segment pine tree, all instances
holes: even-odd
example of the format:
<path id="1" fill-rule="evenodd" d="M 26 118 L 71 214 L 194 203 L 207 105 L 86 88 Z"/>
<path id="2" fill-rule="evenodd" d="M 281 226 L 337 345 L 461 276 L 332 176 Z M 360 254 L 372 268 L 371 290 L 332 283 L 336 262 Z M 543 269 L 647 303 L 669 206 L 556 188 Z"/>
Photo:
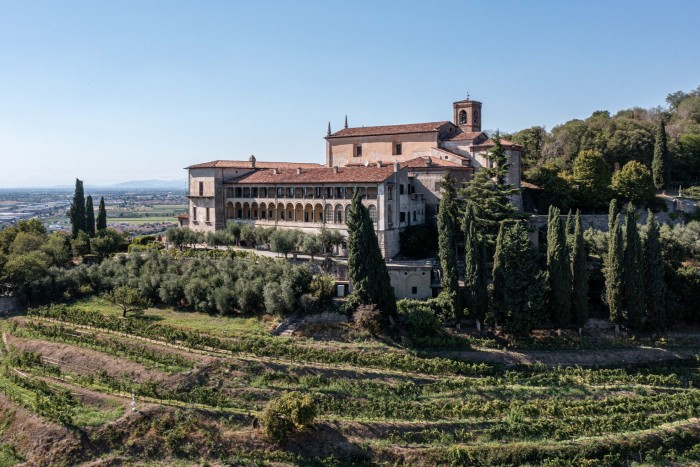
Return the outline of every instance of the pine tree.
<path id="1" fill-rule="evenodd" d="M 627 208 L 626 221 L 623 270 L 624 272 L 624 300 L 625 304 L 627 325 L 630 329 L 640 330 L 645 313 L 644 278 L 643 251 L 635 216 L 635 211 L 634 206 L 630 203 Z"/>
<path id="2" fill-rule="evenodd" d="M 454 178 L 448 173 L 443 180 L 443 189 L 438 211 L 437 221 L 438 235 L 438 252 L 442 271 L 441 282 L 441 293 L 451 309 L 450 314 L 459 320 L 462 315 L 462 310 L 460 305 L 458 276 L 456 260 L 457 232 L 456 222 L 457 212 L 457 205 Z"/>
<path id="3" fill-rule="evenodd" d="M 86 222 L 86 233 L 91 237 L 95 237 L 95 220 L 93 202 L 92 196 L 88 195 L 86 199 L 85 211 L 86 215 L 85 214 Z"/>
<path id="4" fill-rule="evenodd" d="M 83 186 L 83 181 L 76 179 L 75 189 L 72 203 L 70 207 L 69 214 L 72 230 L 72 237 L 76 238 L 79 232 L 86 230 L 85 202 Z"/>
<path id="5" fill-rule="evenodd" d="M 489 158 L 493 163 L 493 168 L 488 169 L 491 173 L 492 178 L 495 178 L 498 185 L 505 185 L 508 172 L 510 167 L 505 149 L 501 143 L 500 132 L 497 130 L 495 134 L 492 138 L 494 145 L 489 154 Z"/>
<path id="6" fill-rule="evenodd" d="M 97 231 L 103 230 L 107 228 L 107 218 L 105 206 L 104 197 L 101 197 L 98 210 L 98 214 L 96 224 Z"/>
<path id="7" fill-rule="evenodd" d="M 577 211 L 573 238 L 572 265 L 573 291 L 572 309 L 574 321 L 579 327 L 584 325 L 588 318 L 588 283 L 587 254 L 583 235 L 583 231 L 580 211 Z"/>
<path id="8" fill-rule="evenodd" d="M 571 268 L 564 226 L 561 221 L 560 210 L 550 205 L 547 238 L 547 268 L 550 314 L 553 324 L 558 327 L 568 326 L 571 320 L 572 288 Z"/>
<path id="9" fill-rule="evenodd" d="M 618 213 L 614 218 L 613 226 L 610 232 L 606 265 L 605 274 L 606 296 L 608 304 L 610 316 L 610 320 L 620 325 L 623 321 L 623 313 L 622 315 L 624 289 L 623 288 L 623 244 L 622 231 L 620 223 L 620 216 Z"/>
<path id="10" fill-rule="evenodd" d="M 356 190 L 352 202 L 347 222 L 348 230 L 348 263 L 349 275 L 353 290 L 352 294 L 360 303 L 376 305 L 385 315 L 394 316 L 396 312 L 396 300 L 385 263 L 383 258 L 368 210 L 361 202 L 358 190 Z"/>
<path id="11" fill-rule="evenodd" d="M 483 321 L 488 304 L 485 245 L 476 231 L 476 220 L 474 214 L 474 209 L 471 202 L 468 202 L 466 207 L 464 224 L 465 238 L 465 272 L 464 281 L 466 299 L 465 308 L 470 317 Z"/>
<path id="12" fill-rule="evenodd" d="M 644 264 L 645 276 L 644 287 L 646 294 L 647 318 L 647 324 L 651 330 L 657 331 L 666 328 L 667 324 L 666 301 L 666 285 L 664 277 L 665 273 L 664 265 L 659 237 L 659 225 L 651 211 L 649 211 L 647 221 L 647 230 L 646 239 L 644 243 Z"/>
<path id="13" fill-rule="evenodd" d="M 660 118 L 659 124 L 657 129 L 652 164 L 652 170 L 654 183 L 655 187 L 659 190 L 663 189 L 669 182 L 669 156 L 664 119 Z"/>
<path id="14" fill-rule="evenodd" d="M 544 299 L 546 284 L 545 274 L 539 269 L 537 262 L 537 254 L 531 247 L 527 231 L 522 222 L 513 223 L 507 227 L 504 222 L 500 229 L 497 243 L 493 274 L 494 278 L 494 305 L 507 330 L 514 333 L 527 333 L 543 321 L 542 310 L 544 306 Z"/>

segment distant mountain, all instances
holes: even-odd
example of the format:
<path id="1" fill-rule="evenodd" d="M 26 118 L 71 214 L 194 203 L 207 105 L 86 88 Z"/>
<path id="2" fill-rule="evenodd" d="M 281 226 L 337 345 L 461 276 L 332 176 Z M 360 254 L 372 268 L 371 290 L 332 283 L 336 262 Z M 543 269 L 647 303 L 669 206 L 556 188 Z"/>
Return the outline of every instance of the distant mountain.
<path id="1" fill-rule="evenodd" d="M 136 189 L 180 189 L 184 190 L 186 186 L 186 180 L 159 180 L 154 179 L 150 180 L 128 181 L 108 186 L 111 188 Z"/>

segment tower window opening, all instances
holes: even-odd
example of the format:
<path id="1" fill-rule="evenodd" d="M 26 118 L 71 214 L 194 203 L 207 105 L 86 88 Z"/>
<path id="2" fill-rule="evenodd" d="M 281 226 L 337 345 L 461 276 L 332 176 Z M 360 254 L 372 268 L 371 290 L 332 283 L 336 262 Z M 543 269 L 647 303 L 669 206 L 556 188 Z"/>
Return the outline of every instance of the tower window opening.
<path id="1" fill-rule="evenodd" d="M 467 124 L 467 114 L 465 110 L 463 110 L 459 112 L 459 124 Z"/>

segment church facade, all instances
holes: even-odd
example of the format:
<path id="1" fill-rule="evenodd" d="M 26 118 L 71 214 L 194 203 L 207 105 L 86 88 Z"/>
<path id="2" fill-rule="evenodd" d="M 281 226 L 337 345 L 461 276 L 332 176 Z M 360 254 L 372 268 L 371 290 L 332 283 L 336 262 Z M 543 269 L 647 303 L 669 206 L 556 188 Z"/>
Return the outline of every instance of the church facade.
<path id="1" fill-rule="evenodd" d="M 460 185 L 469 181 L 475 172 L 489 165 L 488 153 L 495 143 L 481 130 L 481 103 L 473 100 L 453 102 L 453 121 L 366 127 L 347 127 L 333 133 L 329 130 L 326 136 L 326 164 L 286 162 L 260 162 L 252 155 L 248 161 L 212 161 L 187 167 L 189 208 L 188 216 L 180 218 L 180 223 L 194 230 L 206 232 L 224 228 L 228 221 L 247 222 L 266 227 L 291 228 L 316 233 L 322 228 L 336 229 L 347 236 L 346 218 L 350 204 L 356 190 L 369 210 L 385 258 L 390 258 L 399 253 L 399 233 L 409 226 L 435 222 L 443 178 L 446 173 L 452 174 Z M 520 146 L 502 139 L 510 164 L 507 182 L 520 187 Z"/>

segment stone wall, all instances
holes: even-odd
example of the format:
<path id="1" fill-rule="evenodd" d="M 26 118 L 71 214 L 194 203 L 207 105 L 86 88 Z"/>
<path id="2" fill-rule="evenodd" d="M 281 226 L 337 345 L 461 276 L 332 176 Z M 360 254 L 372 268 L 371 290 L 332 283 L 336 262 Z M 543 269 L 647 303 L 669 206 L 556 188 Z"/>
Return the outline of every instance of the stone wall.
<path id="1" fill-rule="evenodd" d="M 19 306 L 15 297 L 4 296 L 0 296 L 0 313 L 12 311 L 18 309 Z"/>
<path id="2" fill-rule="evenodd" d="M 595 214 L 593 215 L 582 215 L 582 225 L 585 231 L 589 228 L 604 231 L 608 231 L 608 214 Z M 662 212 L 654 214 L 657 220 L 661 224 L 675 225 L 684 221 L 682 217 L 671 218 L 668 213 Z M 546 227 L 548 215 L 535 215 L 528 218 L 529 226 L 533 228 L 541 228 Z M 647 220 L 647 211 L 637 213 L 639 224 L 645 224 Z M 562 214 L 561 219 L 565 221 L 567 216 Z M 623 219 L 624 222 L 624 214 Z"/>

